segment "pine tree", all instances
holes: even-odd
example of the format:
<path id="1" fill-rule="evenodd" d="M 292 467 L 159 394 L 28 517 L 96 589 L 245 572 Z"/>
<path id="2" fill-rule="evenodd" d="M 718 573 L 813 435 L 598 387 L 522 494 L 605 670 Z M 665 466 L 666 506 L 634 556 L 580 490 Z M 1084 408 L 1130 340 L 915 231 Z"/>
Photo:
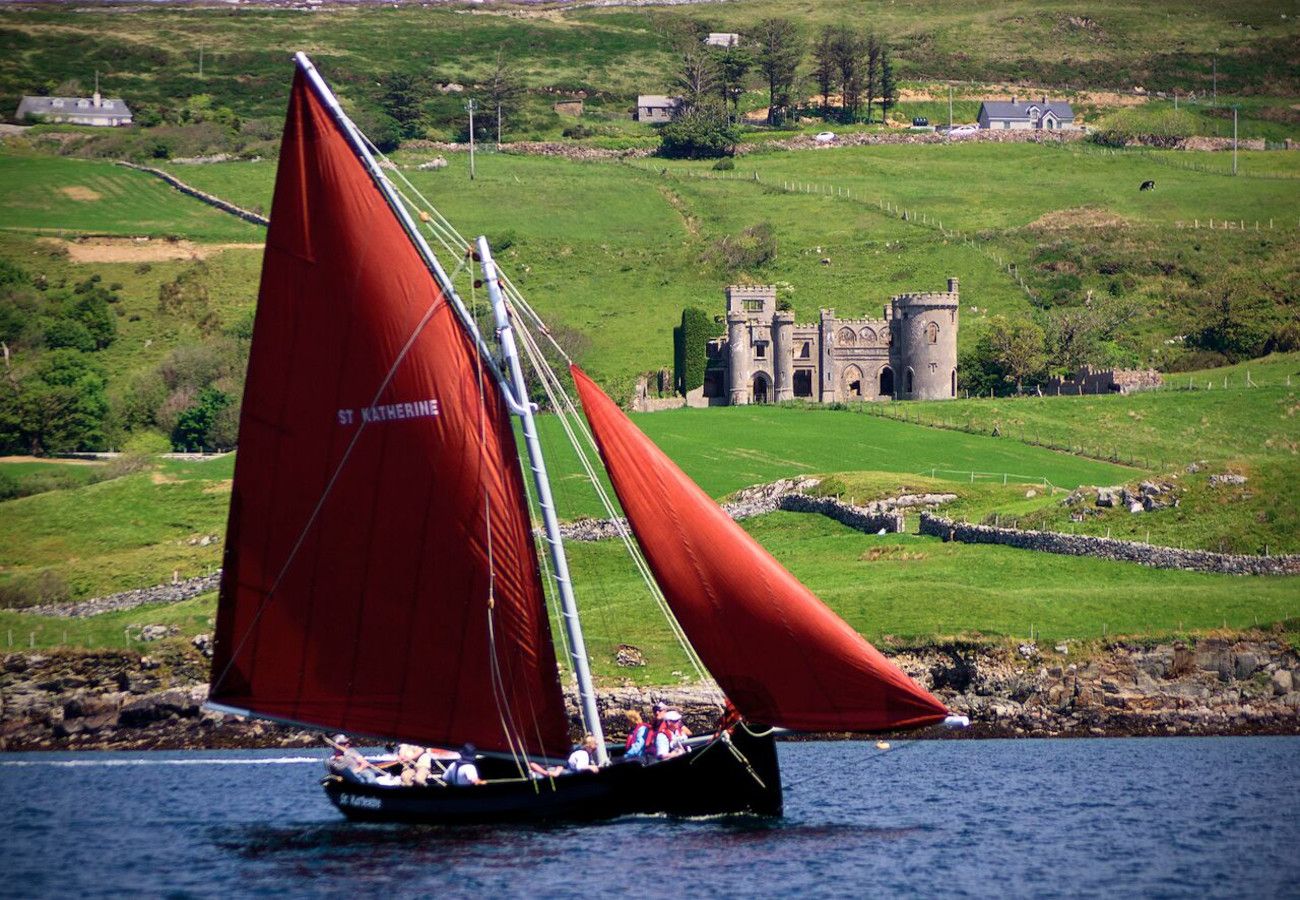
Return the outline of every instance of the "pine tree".
<path id="1" fill-rule="evenodd" d="M 757 46 L 757 64 L 768 81 L 769 95 L 768 124 L 774 125 L 780 122 L 791 103 L 791 96 L 798 68 L 804 53 L 797 26 L 790 20 L 781 18 L 770 18 L 761 22 L 755 35 Z"/>
<path id="2" fill-rule="evenodd" d="M 867 72 L 865 82 L 867 112 L 866 116 L 868 122 L 872 121 L 873 115 L 873 103 L 880 90 L 880 83 L 881 45 L 874 33 L 867 38 L 866 52 Z"/>
<path id="3" fill-rule="evenodd" d="M 835 50 L 836 40 L 834 28 L 826 25 L 820 33 L 813 47 L 814 68 L 812 74 L 817 84 L 822 100 L 822 113 L 824 118 L 829 112 L 829 95 L 838 82 Z"/>
<path id="4" fill-rule="evenodd" d="M 888 46 L 882 43 L 880 47 L 880 95 L 883 120 L 887 114 L 897 103 L 897 88 L 892 69 L 892 64 Z"/>

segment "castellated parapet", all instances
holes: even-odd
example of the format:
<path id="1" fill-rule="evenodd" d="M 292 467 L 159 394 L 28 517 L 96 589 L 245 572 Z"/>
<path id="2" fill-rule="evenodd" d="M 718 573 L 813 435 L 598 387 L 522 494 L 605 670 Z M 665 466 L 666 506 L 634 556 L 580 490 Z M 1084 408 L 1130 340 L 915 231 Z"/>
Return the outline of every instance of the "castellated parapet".
<path id="1" fill-rule="evenodd" d="M 771 285 L 730 285 L 726 290 L 726 335 L 710 344 L 704 394 L 710 403 L 740 405 L 802 399 L 826 403 L 902 399 L 943 399 L 955 396 L 959 294 L 958 279 L 950 278 L 946 292 L 900 294 L 892 298 L 880 317 L 839 318 L 832 307 L 820 310 L 816 323 L 796 323 L 792 313 L 777 308 L 776 289 Z"/>

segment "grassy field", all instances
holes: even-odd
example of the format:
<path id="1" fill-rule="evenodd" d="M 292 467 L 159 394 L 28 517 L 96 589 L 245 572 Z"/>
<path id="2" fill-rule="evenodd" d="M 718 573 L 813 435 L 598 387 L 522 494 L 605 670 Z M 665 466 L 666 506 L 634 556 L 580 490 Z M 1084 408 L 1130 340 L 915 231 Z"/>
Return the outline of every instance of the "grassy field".
<path id="1" fill-rule="evenodd" d="M 102 234 L 119 236 L 186 237 L 194 240 L 242 242 L 261 241 L 264 230 L 183 196 L 153 176 L 102 162 L 0 152 L 0 230 L 36 232 L 54 235 Z"/>
<path id="2" fill-rule="evenodd" d="M 1241 629 L 1300 617 L 1300 578 L 1237 578 L 1155 570 L 1118 563 L 940 542 L 912 535 L 866 536 L 818 516 L 777 513 L 746 522 L 744 526 L 798 577 L 867 638 L 883 643 L 957 636 L 980 639 L 1028 639 L 1031 632 L 1041 641 L 1088 640 L 1127 635 L 1154 637 L 1228 628 Z M 653 603 L 614 543 L 573 545 L 571 562 L 593 667 L 598 676 L 610 682 L 670 683 L 691 678 L 693 674 Z M 0 610 L 0 639 L 12 634 L 16 646 L 143 647 L 129 639 L 127 627 L 153 623 L 177 625 L 185 635 L 210 630 L 213 602 L 211 597 L 77 620 L 53 620 Z M 632 671 L 613 665 L 618 643 L 631 643 L 643 650 L 649 665 Z"/>

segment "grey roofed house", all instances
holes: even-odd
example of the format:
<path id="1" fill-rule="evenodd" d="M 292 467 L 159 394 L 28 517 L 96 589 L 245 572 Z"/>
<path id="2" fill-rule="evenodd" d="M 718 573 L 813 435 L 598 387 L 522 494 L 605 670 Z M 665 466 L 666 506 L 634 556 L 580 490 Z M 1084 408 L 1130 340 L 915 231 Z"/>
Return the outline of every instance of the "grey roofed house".
<path id="1" fill-rule="evenodd" d="M 1050 100 L 1044 96 L 1035 100 L 1013 98 L 1009 101 L 983 101 L 978 115 L 979 128 L 996 130 L 1005 129 L 1024 130 L 1045 129 L 1050 130 L 1074 128 L 1074 114 L 1068 101 Z"/>
<path id="2" fill-rule="evenodd" d="M 682 102 L 680 97 L 670 97 L 663 95 L 638 95 L 636 120 L 644 122 L 668 122 Z"/>
<path id="3" fill-rule="evenodd" d="M 97 92 L 90 98 L 35 96 L 22 96 L 15 118 L 20 121 L 33 120 L 54 123 L 66 123 L 96 126 L 119 126 L 132 124 L 132 113 L 122 98 L 102 98 Z"/>

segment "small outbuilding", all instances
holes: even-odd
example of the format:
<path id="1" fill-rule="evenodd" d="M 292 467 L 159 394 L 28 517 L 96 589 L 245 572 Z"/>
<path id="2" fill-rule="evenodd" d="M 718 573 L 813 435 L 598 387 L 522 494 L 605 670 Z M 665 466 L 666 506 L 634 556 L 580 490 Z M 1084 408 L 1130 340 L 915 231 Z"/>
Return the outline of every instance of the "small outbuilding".
<path id="1" fill-rule="evenodd" d="M 18 107 L 15 118 L 19 121 L 62 123 L 109 127 L 131 125 L 133 120 L 131 111 L 121 98 L 103 98 L 97 90 L 92 97 L 23 96 Z"/>
<path id="2" fill-rule="evenodd" d="M 739 46 L 741 38 L 739 34 L 735 33 L 709 33 L 703 42 L 709 46 L 715 46 L 725 48 Z"/>
<path id="3" fill-rule="evenodd" d="M 670 97 L 663 95 L 638 95 L 636 119 L 641 122 L 658 123 L 670 121 L 682 102 L 681 97 Z"/>
<path id="4" fill-rule="evenodd" d="M 979 109 L 978 120 L 980 129 L 993 130 L 1061 130 L 1074 128 L 1074 115 L 1070 104 L 1064 101 L 1050 100 L 1043 96 L 1038 100 L 1022 100 L 1014 97 L 1009 101 L 984 101 Z"/>

